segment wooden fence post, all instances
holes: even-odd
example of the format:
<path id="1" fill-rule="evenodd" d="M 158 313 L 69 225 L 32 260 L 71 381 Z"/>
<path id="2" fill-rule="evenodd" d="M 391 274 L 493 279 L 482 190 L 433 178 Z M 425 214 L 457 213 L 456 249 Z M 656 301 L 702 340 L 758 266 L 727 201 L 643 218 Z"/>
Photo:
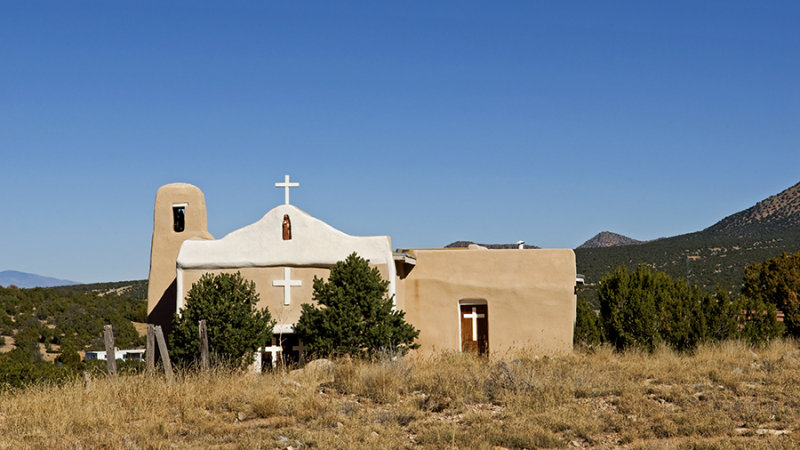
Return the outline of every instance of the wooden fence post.
<path id="1" fill-rule="evenodd" d="M 199 321 L 199 335 L 201 343 L 201 370 L 209 370 L 209 350 L 208 345 L 207 324 L 205 319 Z"/>
<path id="2" fill-rule="evenodd" d="M 116 368 L 116 357 L 115 353 L 113 332 L 112 325 L 104 325 L 104 340 L 106 352 L 107 368 L 109 376 L 116 376 L 117 373 Z"/>
<path id="3" fill-rule="evenodd" d="M 164 368 L 165 373 L 167 380 L 171 382 L 173 379 L 173 373 L 171 364 L 165 340 L 161 326 L 155 326 L 155 331 L 156 339 Z"/>
<path id="4" fill-rule="evenodd" d="M 154 372 L 155 360 L 156 347 L 155 349 L 155 338 L 154 325 L 148 323 L 147 327 L 146 342 L 146 373 L 151 376 Z"/>

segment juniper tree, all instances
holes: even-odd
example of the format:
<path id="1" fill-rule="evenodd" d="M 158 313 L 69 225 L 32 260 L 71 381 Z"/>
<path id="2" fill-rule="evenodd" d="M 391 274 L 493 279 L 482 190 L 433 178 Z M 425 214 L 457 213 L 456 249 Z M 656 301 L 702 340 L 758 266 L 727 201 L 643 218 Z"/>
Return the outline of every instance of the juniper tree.
<path id="1" fill-rule="evenodd" d="M 419 347 L 414 341 L 420 332 L 404 320 L 404 311 L 393 310 L 393 298 L 387 296 L 389 282 L 382 279 L 376 268 L 370 268 L 368 261 L 353 253 L 332 267 L 327 281 L 315 277 L 313 283 L 313 299 L 317 305 L 303 304 L 300 318 L 295 327 L 295 332 L 313 354 L 318 356 L 347 355 L 358 357 L 372 357 L 383 351 L 405 353 L 408 349 Z"/>
<path id="2" fill-rule="evenodd" d="M 687 285 L 684 280 L 675 280 L 664 272 L 652 271 L 641 264 L 631 273 L 624 267 L 619 267 L 601 281 L 599 292 L 601 311 L 600 319 L 606 339 L 618 349 L 636 347 L 652 351 L 658 344 L 663 342 L 679 350 L 691 350 L 710 335 L 703 303 L 704 293 L 697 287 Z"/>
<path id="3" fill-rule="evenodd" d="M 725 290 L 718 286 L 714 294 L 707 293 L 703 296 L 702 305 L 707 326 L 707 333 L 706 340 L 713 341 L 720 341 L 736 338 L 740 332 L 739 328 L 742 306 L 740 301 L 734 301 Z"/>
<path id="4" fill-rule="evenodd" d="M 800 337 L 800 252 L 792 254 L 784 253 L 780 256 L 766 260 L 762 263 L 753 263 L 745 269 L 744 282 L 742 289 L 743 296 L 755 303 L 771 304 L 776 308 L 783 311 L 785 317 L 784 321 L 787 333 L 795 337 Z"/>
<path id="5" fill-rule="evenodd" d="M 742 325 L 740 336 L 744 339 L 754 344 L 764 345 L 774 339 L 783 335 L 785 331 L 785 325 L 777 320 L 777 310 L 774 304 L 756 299 L 753 299 L 743 296 L 739 304 L 741 309 L 740 318 Z"/>
<path id="6" fill-rule="evenodd" d="M 173 328 L 169 338 L 170 350 L 170 357 L 180 364 L 190 364 L 198 358 L 200 351 L 200 343 L 198 321 L 205 319 L 207 324 L 209 350 L 218 362 L 224 362 L 236 365 L 247 363 L 255 350 L 268 344 L 272 337 L 273 322 L 268 309 L 259 310 L 256 306 L 259 300 L 259 296 L 252 281 L 245 280 L 238 271 L 234 274 L 204 274 L 199 281 L 193 284 L 186 298 L 185 307 L 181 309 L 181 314 L 173 316 Z"/>
<path id="7" fill-rule="evenodd" d="M 576 320 L 574 329 L 573 344 L 579 344 L 590 345 L 602 342 L 602 332 L 599 325 L 599 319 L 587 301 L 582 297 L 577 299 L 576 310 Z"/>
<path id="8" fill-rule="evenodd" d="M 606 339 L 618 349 L 637 347 L 653 350 L 660 341 L 660 324 L 658 320 L 658 301 L 655 296 L 667 283 L 666 275 L 656 276 L 643 266 L 639 266 L 633 273 L 629 273 L 625 267 L 618 267 L 613 274 L 608 275 L 600 282 L 599 295 L 601 310 L 600 318 Z"/>

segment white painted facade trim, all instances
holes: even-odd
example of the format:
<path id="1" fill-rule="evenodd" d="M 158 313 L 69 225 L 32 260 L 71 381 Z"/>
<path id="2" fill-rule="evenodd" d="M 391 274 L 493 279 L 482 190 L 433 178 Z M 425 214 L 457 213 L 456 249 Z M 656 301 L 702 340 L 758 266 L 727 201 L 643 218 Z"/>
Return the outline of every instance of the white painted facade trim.
<path id="1" fill-rule="evenodd" d="M 273 334 L 293 334 L 294 332 L 294 325 L 292 324 L 276 324 L 273 328 Z"/>
<path id="2" fill-rule="evenodd" d="M 183 270 L 179 267 L 177 267 L 176 272 L 176 312 L 180 318 L 182 315 L 182 310 L 184 302 L 183 293 Z"/>
<path id="3" fill-rule="evenodd" d="M 251 267 L 315 267 L 328 268 L 345 259 L 350 254 L 354 252 L 374 265 L 387 265 L 390 297 L 396 294 L 396 270 L 389 236 L 376 236 L 362 237 L 348 235 L 313 217 L 292 205 L 279 205 L 268 212 L 259 221 L 234 231 L 218 240 L 187 240 L 182 243 L 177 259 L 177 310 L 183 306 L 183 271 L 191 269 L 217 270 Z M 292 240 L 283 240 L 282 227 L 284 214 L 290 217 Z"/>

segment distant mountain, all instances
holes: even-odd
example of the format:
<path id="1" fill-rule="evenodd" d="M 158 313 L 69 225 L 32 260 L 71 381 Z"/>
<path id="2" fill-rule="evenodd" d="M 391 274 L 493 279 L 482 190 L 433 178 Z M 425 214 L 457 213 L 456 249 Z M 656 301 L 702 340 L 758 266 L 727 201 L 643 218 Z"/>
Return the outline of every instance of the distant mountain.
<path id="1" fill-rule="evenodd" d="M 580 249 L 587 248 L 599 248 L 638 244 L 643 242 L 613 232 L 603 231 L 576 248 Z"/>
<path id="2" fill-rule="evenodd" d="M 800 183 L 791 187 L 758 203 L 752 207 L 738 213 L 728 216 L 709 228 L 703 230 L 702 234 L 723 234 L 741 237 L 761 237 L 769 234 L 800 229 Z"/>
<path id="3" fill-rule="evenodd" d="M 518 244 L 475 244 L 491 249 L 516 249 L 519 247 Z M 444 247 L 445 248 L 466 248 L 470 245 L 476 243 L 471 241 L 456 241 Z M 528 245 L 524 245 L 524 249 L 537 249 L 541 247 Z"/>
<path id="4" fill-rule="evenodd" d="M 20 288 L 46 287 L 70 285 L 80 284 L 79 283 L 72 281 L 53 278 L 34 274 L 10 270 L 0 271 L 0 286 L 7 287 L 11 285 L 14 285 Z"/>

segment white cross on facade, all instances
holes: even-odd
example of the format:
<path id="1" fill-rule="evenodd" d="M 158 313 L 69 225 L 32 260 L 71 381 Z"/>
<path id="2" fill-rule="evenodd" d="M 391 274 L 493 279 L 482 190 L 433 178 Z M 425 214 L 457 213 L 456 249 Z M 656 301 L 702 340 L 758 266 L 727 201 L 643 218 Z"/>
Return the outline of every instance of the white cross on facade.
<path id="1" fill-rule="evenodd" d="M 477 334 L 477 319 L 481 318 L 485 318 L 485 314 L 477 314 L 477 308 L 472 306 L 472 313 L 468 314 L 464 314 L 463 318 L 472 319 L 472 327 L 473 341 L 478 341 Z"/>
<path id="2" fill-rule="evenodd" d="M 278 355 L 282 353 L 282 347 L 278 345 L 272 345 L 267 347 L 263 347 L 261 350 L 266 353 L 271 353 L 271 364 L 273 368 L 275 368 L 279 359 Z"/>
<path id="3" fill-rule="evenodd" d="M 275 183 L 275 187 L 280 188 L 285 188 L 285 205 L 291 204 L 289 200 L 290 196 L 289 190 L 293 187 L 299 187 L 300 184 L 296 182 L 290 182 L 290 175 L 286 174 L 283 182 Z"/>
<path id="4" fill-rule="evenodd" d="M 302 282 L 299 280 L 290 280 L 291 276 L 290 273 L 291 269 L 285 266 L 284 271 L 284 280 L 273 280 L 273 286 L 279 286 L 284 288 L 284 305 L 290 305 L 291 301 L 291 295 L 290 288 L 296 286 L 302 286 Z"/>

